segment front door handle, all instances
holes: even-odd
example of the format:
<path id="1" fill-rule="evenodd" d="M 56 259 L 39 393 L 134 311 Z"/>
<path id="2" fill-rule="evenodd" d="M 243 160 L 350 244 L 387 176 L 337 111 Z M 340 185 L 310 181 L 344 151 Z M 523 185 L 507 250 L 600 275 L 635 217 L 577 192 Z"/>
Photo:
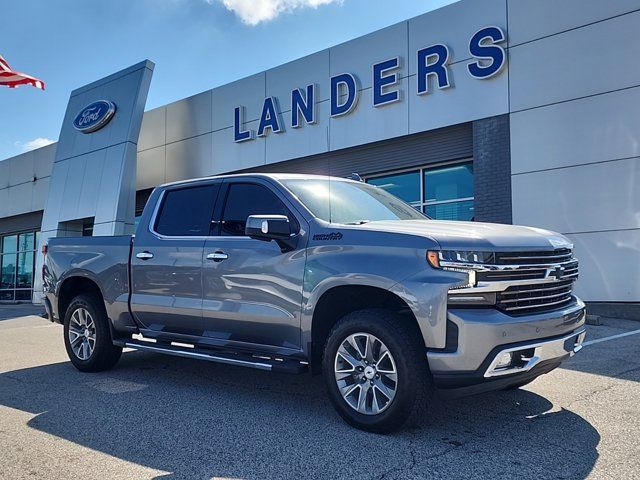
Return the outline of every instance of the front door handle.
<path id="1" fill-rule="evenodd" d="M 209 260 L 212 260 L 216 262 L 219 262 L 228 259 L 228 254 L 225 253 L 221 251 L 217 251 L 209 254 L 205 257 Z"/>
<path id="2" fill-rule="evenodd" d="M 135 254 L 138 259 L 144 260 L 148 260 L 153 258 L 154 256 L 151 252 L 145 251 Z"/>

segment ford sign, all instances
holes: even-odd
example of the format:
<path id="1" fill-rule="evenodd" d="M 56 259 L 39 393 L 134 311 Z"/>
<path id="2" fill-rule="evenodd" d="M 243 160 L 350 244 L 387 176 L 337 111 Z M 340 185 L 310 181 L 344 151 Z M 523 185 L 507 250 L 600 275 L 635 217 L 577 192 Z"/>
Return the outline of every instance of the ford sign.
<path id="1" fill-rule="evenodd" d="M 99 100 L 90 104 L 81 110 L 76 116 L 73 122 L 74 127 L 79 131 L 83 133 L 91 133 L 96 131 L 105 126 L 112 118 L 116 110 L 116 106 L 113 102 L 105 100 Z"/>

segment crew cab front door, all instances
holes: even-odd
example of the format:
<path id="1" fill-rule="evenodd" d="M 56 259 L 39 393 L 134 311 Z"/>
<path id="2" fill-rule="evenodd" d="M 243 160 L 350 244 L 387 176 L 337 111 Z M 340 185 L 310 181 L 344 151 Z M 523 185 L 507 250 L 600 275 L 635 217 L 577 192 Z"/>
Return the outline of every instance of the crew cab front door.
<path id="1" fill-rule="evenodd" d="M 200 338 L 203 330 L 202 315 L 202 264 L 203 248 L 210 229 L 214 207 L 221 181 L 169 187 L 162 193 L 152 217 L 148 220 L 149 228 L 139 228 L 134 241 L 131 263 L 131 310 L 136 319 L 146 330 L 145 335 L 156 336 L 181 334 Z"/>
<path id="2" fill-rule="evenodd" d="M 305 265 L 304 238 L 300 238 L 296 250 L 283 252 L 277 242 L 252 239 L 244 235 L 246 220 L 249 215 L 286 215 L 295 229 L 299 229 L 300 218 L 296 218 L 284 197 L 268 183 L 259 180 L 233 179 L 224 182 L 219 198 L 216 216 L 218 223 L 217 234 L 206 240 L 204 249 L 203 280 L 204 297 L 203 304 L 204 340 L 215 344 L 228 343 L 232 346 L 262 346 L 268 348 L 301 350 L 300 323 L 302 295 L 302 283 Z"/>

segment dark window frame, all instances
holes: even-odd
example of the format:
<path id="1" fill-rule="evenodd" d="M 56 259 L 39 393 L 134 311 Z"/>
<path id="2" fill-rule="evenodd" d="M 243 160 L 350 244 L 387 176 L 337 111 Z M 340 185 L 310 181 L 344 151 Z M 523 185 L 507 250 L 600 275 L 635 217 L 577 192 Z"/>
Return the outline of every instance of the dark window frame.
<path id="1" fill-rule="evenodd" d="M 209 182 L 183 186 L 184 185 L 173 188 L 168 188 L 163 191 L 159 200 L 159 205 L 152 220 L 152 233 L 161 237 L 170 238 L 185 238 L 194 239 L 205 238 L 211 235 L 211 231 L 214 225 L 214 217 L 217 203 L 222 187 L 222 182 Z M 204 188 L 202 187 L 217 188 L 217 190 L 213 196 L 213 201 L 211 207 L 209 219 L 209 226 L 207 234 L 190 235 L 186 234 L 176 235 L 163 233 L 158 230 L 158 225 L 160 221 L 162 214 L 164 208 L 170 193 L 180 191 L 198 188 Z"/>
<path id="2" fill-rule="evenodd" d="M 283 198 L 276 189 L 265 183 L 248 179 L 238 179 L 240 180 L 226 181 L 223 185 L 224 191 L 222 192 L 223 196 L 218 195 L 221 200 L 216 207 L 214 219 L 212 222 L 212 229 L 216 231 L 210 235 L 211 237 L 228 238 L 241 238 L 250 239 L 245 235 L 222 235 L 222 229 L 224 216 L 231 189 L 234 185 L 251 185 L 263 188 L 270 192 L 284 207 L 292 227 L 292 231 L 300 231 L 300 222 L 292 209 Z"/>

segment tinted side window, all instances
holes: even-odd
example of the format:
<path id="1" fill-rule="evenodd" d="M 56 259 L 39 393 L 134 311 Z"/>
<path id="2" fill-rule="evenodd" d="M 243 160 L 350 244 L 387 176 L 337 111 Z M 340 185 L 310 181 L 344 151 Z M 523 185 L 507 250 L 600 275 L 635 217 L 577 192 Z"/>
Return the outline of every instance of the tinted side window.
<path id="1" fill-rule="evenodd" d="M 277 196 L 266 187 L 256 184 L 247 184 L 235 183 L 230 185 L 222 219 L 222 225 L 221 234 L 229 236 L 244 236 L 246 221 L 249 215 L 286 215 L 293 221 L 287 208 Z"/>
<path id="2" fill-rule="evenodd" d="M 220 185 L 216 184 L 167 191 L 156 223 L 155 230 L 159 234 L 171 236 L 208 236 L 211 222 L 212 214 L 217 193 Z"/>

